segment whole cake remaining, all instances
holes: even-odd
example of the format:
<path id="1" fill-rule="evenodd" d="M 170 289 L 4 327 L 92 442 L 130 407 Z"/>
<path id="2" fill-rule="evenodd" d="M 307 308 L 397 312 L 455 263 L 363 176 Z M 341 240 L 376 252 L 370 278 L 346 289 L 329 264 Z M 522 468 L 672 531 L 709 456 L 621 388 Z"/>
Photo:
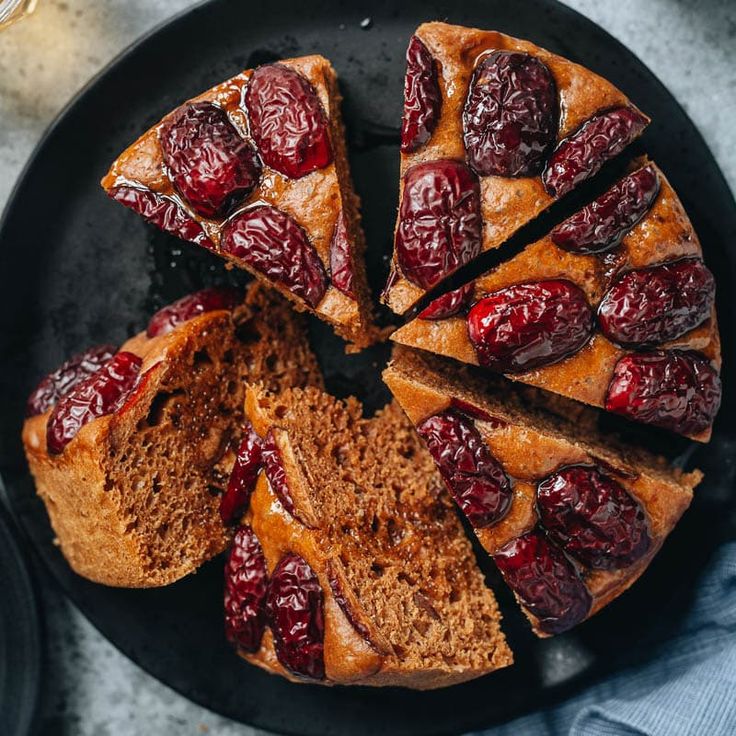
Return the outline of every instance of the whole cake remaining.
<path id="1" fill-rule="evenodd" d="M 62 551 L 75 572 L 97 582 L 120 587 L 148 587 L 165 585 L 178 580 L 227 547 L 231 535 L 220 520 L 219 505 L 229 477 L 243 425 L 243 404 L 246 380 L 260 380 L 276 391 L 287 386 L 321 385 L 322 379 L 299 319 L 279 296 L 253 284 L 245 294 L 229 287 L 207 289 L 188 296 L 159 311 L 150 321 L 147 329 L 120 346 L 96 347 L 67 361 L 41 382 L 29 398 L 23 432 L 24 448 L 37 490 L 45 504 Z"/>
<path id="2" fill-rule="evenodd" d="M 604 163 L 618 154 L 643 132 L 649 121 L 617 88 L 593 72 L 531 43 L 494 32 L 434 22 L 420 25 L 408 46 L 402 127 L 400 200 L 391 273 L 382 298 L 393 311 L 403 314 L 428 291 L 483 251 L 498 247 L 522 226 L 583 181 L 595 175 Z"/>
<path id="3" fill-rule="evenodd" d="M 707 442 L 721 400 L 720 345 L 714 305 L 715 281 L 703 262 L 701 246 L 678 197 L 656 164 L 641 162 L 639 166 L 595 200 L 513 258 L 457 290 L 441 296 L 393 335 L 393 340 L 507 374 L 511 378 L 620 414 L 626 417 Z"/>
<path id="4" fill-rule="evenodd" d="M 248 481 L 240 486 L 247 512 L 237 531 L 225 572 L 226 635 L 248 661 L 290 679 L 331 684 L 398 685 L 420 689 L 438 688 L 465 681 L 511 664 L 513 658 L 499 627 L 500 615 L 432 460 L 400 408 L 392 403 L 370 420 L 362 417 L 362 407 L 354 398 L 342 402 L 314 388 L 271 393 L 258 386 L 248 386 L 245 412 L 252 423 L 250 451 L 242 455 L 242 467 L 263 467 L 261 474 L 246 473 Z"/>
<path id="5" fill-rule="evenodd" d="M 458 368 L 452 361 L 398 346 L 383 378 L 421 435 L 436 463 L 448 489 L 519 602 L 538 636 L 558 634 L 588 618 L 624 591 L 641 575 L 691 501 L 692 491 L 703 475 L 698 471 L 684 473 L 640 449 L 623 445 L 596 432 L 591 409 L 581 409 L 565 399 L 552 399 L 535 389 L 513 386 L 500 377 L 488 378 L 472 367 Z"/>
<path id="6" fill-rule="evenodd" d="M 335 71 L 325 58 L 315 55 L 286 60 L 245 71 L 178 107 L 124 151 L 101 182 L 110 197 L 130 208 L 161 229 L 206 248 L 275 287 L 300 309 L 314 312 L 357 349 L 373 344 L 381 335 L 372 322 L 372 307 L 364 263 L 365 239 L 360 225 L 359 200 L 352 188 L 340 111 L 340 98 Z"/>

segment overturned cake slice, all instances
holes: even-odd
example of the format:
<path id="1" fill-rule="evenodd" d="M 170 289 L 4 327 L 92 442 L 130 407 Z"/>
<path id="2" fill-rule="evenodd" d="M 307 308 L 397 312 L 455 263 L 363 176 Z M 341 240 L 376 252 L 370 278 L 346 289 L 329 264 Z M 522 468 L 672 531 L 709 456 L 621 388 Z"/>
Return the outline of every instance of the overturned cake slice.
<path id="1" fill-rule="evenodd" d="M 528 246 L 520 254 L 459 289 L 440 297 L 392 336 L 395 341 L 502 372 L 514 379 L 701 441 L 708 441 L 721 398 L 720 345 L 714 303 L 716 282 L 703 261 L 700 243 L 679 199 L 661 171 L 653 163 L 644 163 L 539 241 Z"/>
<path id="2" fill-rule="evenodd" d="M 594 411 L 530 388 L 514 386 L 500 377 L 483 377 L 472 367 L 458 368 L 452 361 L 398 346 L 383 378 L 417 429 L 434 458 L 448 488 L 515 595 L 538 636 L 558 634 L 588 618 L 628 588 L 642 574 L 691 501 L 693 489 L 703 476 L 699 471 L 685 473 L 670 468 L 663 460 L 596 435 L 595 423 L 585 416 Z"/>
<path id="3" fill-rule="evenodd" d="M 620 90 L 593 72 L 533 44 L 495 32 L 433 22 L 420 25 L 408 46 L 402 131 L 400 201 L 391 274 L 382 299 L 394 312 L 405 313 L 431 288 L 482 252 L 499 246 L 517 230 L 587 178 L 594 176 L 605 162 L 615 156 L 642 133 L 649 121 Z"/>
<path id="4" fill-rule="evenodd" d="M 360 223 L 359 204 L 350 179 L 335 70 L 325 58 L 315 55 L 286 60 L 243 72 L 180 106 L 135 141 L 113 164 L 101 183 L 111 198 L 132 209 L 163 230 L 206 248 L 279 290 L 300 309 L 308 309 L 333 325 L 335 331 L 359 349 L 377 341 L 379 334 L 372 323 L 372 310 L 364 263 L 364 237 Z"/>
<path id="5" fill-rule="evenodd" d="M 226 628 L 229 638 L 247 660 L 271 672 L 291 678 L 333 684 L 393 685 L 421 689 L 439 688 L 471 679 L 512 663 L 512 657 L 499 626 L 500 614 L 428 452 L 399 407 L 392 403 L 372 419 L 362 418 L 362 407 L 354 398 L 343 402 L 312 388 L 274 394 L 249 386 L 245 411 L 254 426 L 254 444 L 265 468 L 257 480 L 242 527 L 238 530 L 226 569 Z"/>
<path id="6" fill-rule="evenodd" d="M 279 296 L 254 283 L 245 295 L 231 288 L 208 289 L 192 294 L 157 312 L 146 329 L 119 348 L 104 346 L 74 357 L 42 381 L 29 399 L 23 433 L 24 448 L 37 490 L 45 504 L 63 553 L 76 573 L 97 582 L 119 587 L 148 587 L 166 585 L 191 572 L 226 547 L 231 535 L 221 521 L 219 506 L 232 467 L 243 424 L 245 380 L 259 380 L 275 390 L 293 385 L 321 385 L 322 379 L 299 318 Z"/>

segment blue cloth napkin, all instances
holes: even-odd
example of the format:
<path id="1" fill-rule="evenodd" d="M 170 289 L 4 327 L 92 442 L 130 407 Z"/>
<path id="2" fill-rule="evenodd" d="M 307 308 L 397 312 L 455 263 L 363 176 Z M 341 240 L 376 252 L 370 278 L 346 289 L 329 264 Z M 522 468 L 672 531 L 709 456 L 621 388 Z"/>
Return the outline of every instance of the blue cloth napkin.
<path id="1" fill-rule="evenodd" d="M 593 685 L 574 698 L 555 708 L 528 715 L 497 728 L 483 732 L 483 736 L 559 736 L 736 736 L 736 576 L 736 542 L 723 546 L 715 556 L 711 567 L 701 580 L 695 603 L 671 642 L 656 659 L 644 665 L 622 671 L 606 681 Z"/>

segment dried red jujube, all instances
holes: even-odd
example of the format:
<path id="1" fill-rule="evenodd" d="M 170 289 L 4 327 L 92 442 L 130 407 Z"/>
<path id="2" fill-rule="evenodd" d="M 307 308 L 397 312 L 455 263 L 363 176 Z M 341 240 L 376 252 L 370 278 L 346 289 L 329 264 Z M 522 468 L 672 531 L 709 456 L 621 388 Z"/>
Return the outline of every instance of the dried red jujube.
<path id="1" fill-rule="evenodd" d="M 234 465 L 229 479 L 227 488 L 220 501 L 220 514 L 224 524 L 229 525 L 237 522 L 247 509 L 252 494 L 262 465 L 262 442 L 250 422 L 246 422 L 241 443 L 238 447 Z"/>
<path id="2" fill-rule="evenodd" d="M 152 316 L 147 327 L 146 333 L 149 338 L 168 334 L 187 321 L 207 312 L 218 310 L 231 310 L 242 301 L 242 291 L 236 288 L 223 286 L 204 289 L 185 296 L 174 302 L 162 308 Z"/>
<path id="3" fill-rule="evenodd" d="M 333 233 L 330 246 L 330 260 L 331 282 L 334 287 L 352 299 L 356 299 L 354 280 L 354 270 L 352 260 L 351 248 L 344 215 L 340 212 Z"/>
<path id="4" fill-rule="evenodd" d="M 405 153 L 413 152 L 428 142 L 439 120 L 442 102 L 437 64 L 424 43 L 416 36 L 412 36 L 406 54 L 407 65 L 404 88 L 404 103 L 401 136 L 401 151 Z"/>
<path id="5" fill-rule="evenodd" d="M 426 320 L 442 320 L 458 314 L 464 310 L 472 296 L 474 291 L 474 284 L 471 282 L 465 285 L 446 293 L 435 299 L 423 310 L 418 314 L 418 318 Z"/>

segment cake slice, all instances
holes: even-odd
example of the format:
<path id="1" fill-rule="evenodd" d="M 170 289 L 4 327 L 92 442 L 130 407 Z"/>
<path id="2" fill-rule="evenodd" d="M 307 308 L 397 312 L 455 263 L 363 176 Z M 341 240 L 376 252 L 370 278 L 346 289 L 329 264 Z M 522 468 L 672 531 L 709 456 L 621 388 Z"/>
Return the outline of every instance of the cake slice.
<path id="1" fill-rule="evenodd" d="M 340 98 L 335 71 L 325 58 L 315 55 L 286 60 L 245 71 L 180 106 L 144 134 L 118 157 L 101 183 L 110 197 L 140 214 L 159 228 L 210 250 L 277 289 L 301 310 L 309 310 L 334 326 L 335 331 L 359 349 L 372 343 L 380 336 L 372 323 L 372 310 L 363 257 L 365 245 L 359 214 L 359 201 L 352 188 L 340 111 Z"/>
<path id="2" fill-rule="evenodd" d="M 471 547 L 427 451 L 399 407 L 392 403 L 370 420 L 362 417 L 362 407 L 354 398 L 343 402 L 312 388 L 272 394 L 254 385 L 247 392 L 246 412 L 255 431 L 265 471 L 258 477 L 243 524 L 237 533 L 226 569 L 226 632 L 246 660 L 289 679 L 334 684 L 392 685 L 421 689 L 438 688 L 469 680 L 510 664 L 513 658 L 500 629 L 500 613 L 477 565 Z"/>
<path id="3" fill-rule="evenodd" d="M 707 441 L 721 401 L 720 344 L 714 305 L 715 281 L 703 261 L 700 243 L 679 199 L 661 171 L 652 163 L 644 163 L 595 200 L 516 256 L 468 284 L 435 300 L 415 319 L 393 334 L 394 341 L 506 373 L 509 377 L 701 441 Z"/>
<path id="4" fill-rule="evenodd" d="M 227 546 L 231 535 L 220 519 L 219 506 L 231 469 L 242 429 L 245 380 L 258 380 L 275 389 L 293 385 L 321 385 L 322 379 L 300 322 L 283 299 L 254 284 L 245 296 L 233 289 L 206 289 L 164 308 L 152 318 L 146 330 L 127 341 L 119 350 L 112 346 L 99 347 L 70 360 L 41 382 L 30 398 L 22 436 L 27 460 L 63 553 L 76 573 L 97 582 L 120 587 L 148 587 L 166 585 L 193 571 Z"/>
<path id="5" fill-rule="evenodd" d="M 531 388 L 516 386 L 499 377 L 486 378 L 470 367 L 459 368 L 450 361 L 399 346 L 383 375 L 386 383 L 425 441 L 453 497 L 474 528 L 480 542 L 494 560 L 539 636 L 561 633 L 594 614 L 628 588 L 642 574 L 691 501 L 692 491 L 703 475 L 698 471 L 683 473 L 643 450 L 619 444 L 597 434 L 591 410 Z"/>
<path id="6" fill-rule="evenodd" d="M 594 176 L 605 162 L 615 156 L 642 133 L 649 121 L 614 85 L 585 68 L 530 43 L 495 32 L 433 22 L 420 25 L 408 46 L 402 127 L 400 201 L 391 273 L 382 299 L 394 312 L 405 313 L 429 290 L 481 252 L 496 248 L 524 225 L 587 178 Z"/>

